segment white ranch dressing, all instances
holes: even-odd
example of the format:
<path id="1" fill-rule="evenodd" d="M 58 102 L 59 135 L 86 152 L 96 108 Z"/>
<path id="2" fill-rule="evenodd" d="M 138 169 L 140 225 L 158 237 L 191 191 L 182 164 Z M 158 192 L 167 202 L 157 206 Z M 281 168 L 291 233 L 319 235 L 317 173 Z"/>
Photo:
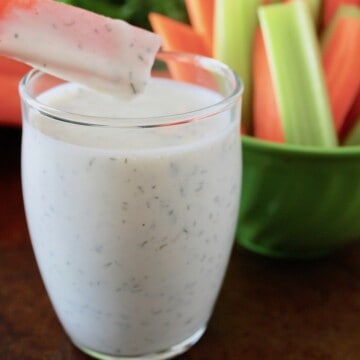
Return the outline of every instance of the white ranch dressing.
<path id="1" fill-rule="evenodd" d="M 97 128 L 68 124 L 48 119 L 35 112 L 24 123 L 22 164 L 23 190 L 28 223 L 38 264 L 52 302 L 65 330 L 77 345 L 114 355 L 136 355 L 162 351 L 188 338 L 206 326 L 222 282 L 233 240 L 238 211 L 241 170 L 240 161 L 239 126 L 228 111 L 211 120 L 207 119 L 184 125 L 149 129 L 121 130 L 114 128 Z M 119 101 L 73 84 L 63 85 L 44 94 L 39 100 L 66 111 L 107 116 L 158 116 L 173 113 L 177 103 L 187 104 L 190 109 L 207 106 L 219 101 L 219 95 L 197 87 L 154 78 L 148 85 L 146 92 L 129 103 Z"/>

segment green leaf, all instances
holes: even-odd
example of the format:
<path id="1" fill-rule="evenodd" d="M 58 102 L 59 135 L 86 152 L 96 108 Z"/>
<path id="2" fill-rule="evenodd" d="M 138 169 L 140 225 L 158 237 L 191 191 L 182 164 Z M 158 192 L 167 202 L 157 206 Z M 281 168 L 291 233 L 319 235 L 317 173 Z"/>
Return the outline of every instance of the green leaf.
<path id="1" fill-rule="evenodd" d="M 258 25 L 257 8 L 262 4 L 262 0 L 217 0 L 215 6 L 214 44 L 214 57 L 222 61 L 232 68 L 238 73 L 242 80 L 244 85 L 244 89 L 242 111 L 242 121 L 248 133 L 251 133 L 251 128 L 252 106 L 251 100 L 252 94 L 252 63 L 253 43 L 256 26 Z"/>
<path id="2" fill-rule="evenodd" d="M 330 147 L 338 145 L 335 131 L 322 68 L 320 51 L 313 20 L 308 7 L 304 1 L 294 1 L 286 3 L 260 7 L 259 12 L 260 22 L 264 37 L 266 49 L 269 57 L 269 61 L 286 141 L 293 144 Z"/>

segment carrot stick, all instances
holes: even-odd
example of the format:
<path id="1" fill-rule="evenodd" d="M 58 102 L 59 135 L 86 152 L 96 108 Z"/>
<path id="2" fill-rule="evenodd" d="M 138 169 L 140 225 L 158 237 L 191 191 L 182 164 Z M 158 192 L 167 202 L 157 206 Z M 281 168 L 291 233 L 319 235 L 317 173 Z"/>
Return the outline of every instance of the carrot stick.
<path id="1" fill-rule="evenodd" d="M 1 16 L 0 54 L 19 60 L 46 72 L 70 81 L 74 81 L 102 91 L 130 98 L 143 91 L 149 78 L 154 58 L 161 44 L 161 38 L 152 32 L 132 26 L 124 21 L 107 17 L 73 6 L 53 0 L 2 0 L 0 17 Z"/>
<path id="2" fill-rule="evenodd" d="M 360 6 L 360 0 L 323 0 L 322 19 L 322 28 L 324 29 L 328 26 L 336 12 L 341 5 L 355 5 Z"/>
<path id="3" fill-rule="evenodd" d="M 277 103 L 270 71 L 270 68 L 266 52 L 263 36 L 260 28 L 258 28 L 255 35 L 253 62 L 253 111 L 254 133 L 255 137 L 264 140 L 283 143 L 284 139 L 283 128 Z"/>
<path id="4" fill-rule="evenodd" d="M 204 37 L 196 32 L 188 25 L 172 19 L 166 16 L 156 13 L 149 13 L 149 20 L 153 30 L 163 38 L 163 45 L 164 49 L 172 51 L 181 51 L 193 53 L 206 56 L 210 56 L 211 55 L 204 41 Z"/>
<path id="5" fill-rule="evenodd" d="M 336 130 L 338 135 L 342 132 L 342 128 L 344 124 L 345 118 L 360 88 L 360 55 L 359 51 L 360 37 L 360 18 L 345 16 L 337 19 L 337 24 L 333 27 L 333 31 L 327 38 L 326 45 L 322 49 L 322 56 L 325 78 Z"/>
<path id="6" fill-rule="evenodd" d="M 0 76 L 0 125 L 17 126 L 21 126 L 21 109 L 19 96 L 18 91 L 18 86 L 21 79 L 23 75 L 5 74 L 1 73 Z"/>
<path id="7" fill-rule="evenodd" d="M 189 25 L 179 22 L 158 13 L 149 13 L 149 20 L 153 30 L 163 38 L 163 45 L 164 49 L 172 51 L 180 51 L 198 54 L 198 55 L 209 56 L 210 54 L 205 44 L 203 36 L 194 31 Z M 173 78 L 180 81 L 205 86 L 211 89 L 217 89 L 216 80 L 212 74 L 200 69 L 196 64 L 188 63 L 176 63 L 168 61 L 167 65 Z"/>
<path id="8" fill-rule="evenodd" d="M 202 35 L 206 44 L 208 48 L 209 53 L 212 54 L 213 35 L 213 31 L 214 13 L 215 0 L 185 0 L 186 7 L 190 20 L 191 24 L 195 31 Z"/>
<path id="9" fill-rule="evenodd" d="M 2 0 L 0 3 L 0 17 L 1 17 L 9 10 L 14 7 L 26 9 L 33 7 L 37 2 L 37 0 Z"/>
<path id="10" fill-rule="evenodd" d="M 22 63 L 6 57 L 2 56 L 0 56 L 0 73 L 14 74 L 23 75 L 32 68 L 29 67 L 29 66 Z"/>

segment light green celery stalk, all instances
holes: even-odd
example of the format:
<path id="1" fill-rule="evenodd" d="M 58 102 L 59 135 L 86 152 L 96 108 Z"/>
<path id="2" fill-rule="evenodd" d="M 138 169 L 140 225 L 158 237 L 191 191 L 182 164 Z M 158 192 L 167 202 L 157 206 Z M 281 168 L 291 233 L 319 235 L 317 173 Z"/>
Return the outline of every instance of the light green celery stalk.
<path id="1" fill-rule="evenodd" d="M 216 0 L 215 7 L 214 42 L 214 57 L 224 62 L 236 71 L 242 79 L 244 85 L 244 89 L 242 111 L 242 121 L 247 132 L 251 134 L 251 121 L 252 105 L 251 101 L 252 95 L 252 60 L 253 42 L 255 30 L 258 24 L 257 9 L 262 4 L 262 0 Z"/>
<path id="2" fill-rule="evenodd" d="M 311 14 L 312 14 L 316 24 L 318 25 L 318 24 L 320 20 L 321 12 L 322 8 L 322 4 L 323 0 L 302 0 L 305 1 L 307 3 L 311 10 Z M 266 4 L 271 4 L 282 2 L 285 0 L 267 0 Z"/>
<path id="3" fill-rule="evenodd" d="M 360 146 L 360 115 L 359 115 L 354 126 L 353 126 L 345 140 L 344 143 L 345 146 Z"/>
<path id="4" fill-rule="evenodd" d="M 318 26 L 320 21 L 321 12 L 322 8 L 322 0 L 306 0 L 306 1 L 310 7 L 311 13 L 312 14 L 315 21 L 316 26 Z"/>
<path id="5" fill-rule="evenodd" d="M 299 145 L 305 145 L 329 147 L 338 145 L 335 131 L 322 68 L 320 51 L 313 20 L 308 7 L 304 1 L 293 1 L 291 2 L 261 7 L 259 11 L 260 24 L 263 32 L 266 48 L 269 58 L 270 67 L 284 132 L 286 142 Z"/>

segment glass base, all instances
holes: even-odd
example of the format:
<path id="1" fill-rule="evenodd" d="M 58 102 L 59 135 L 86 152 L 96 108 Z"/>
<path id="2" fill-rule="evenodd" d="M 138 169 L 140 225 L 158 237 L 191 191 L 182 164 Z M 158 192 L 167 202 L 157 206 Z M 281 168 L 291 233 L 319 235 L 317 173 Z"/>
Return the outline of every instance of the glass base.
<path id="1" fill-rule="evenodd" d="M 96 359 L 103 360 L 146 360 L 163 360 L 172 358 L 185 352 L 195 344 L 202 336 L 206 330 L 206 326 L 203 326 L 192 335 L 180 343 L 171 347 L 168 349 L 164 350 L 154 353 L 138 355 L 133 355 L 129 356 L 123 355 L 120 356 L 101 353 L 91 349 L 82 346 L 73 341 L 74 345 L 82 351 L 88 355 Z"/>

